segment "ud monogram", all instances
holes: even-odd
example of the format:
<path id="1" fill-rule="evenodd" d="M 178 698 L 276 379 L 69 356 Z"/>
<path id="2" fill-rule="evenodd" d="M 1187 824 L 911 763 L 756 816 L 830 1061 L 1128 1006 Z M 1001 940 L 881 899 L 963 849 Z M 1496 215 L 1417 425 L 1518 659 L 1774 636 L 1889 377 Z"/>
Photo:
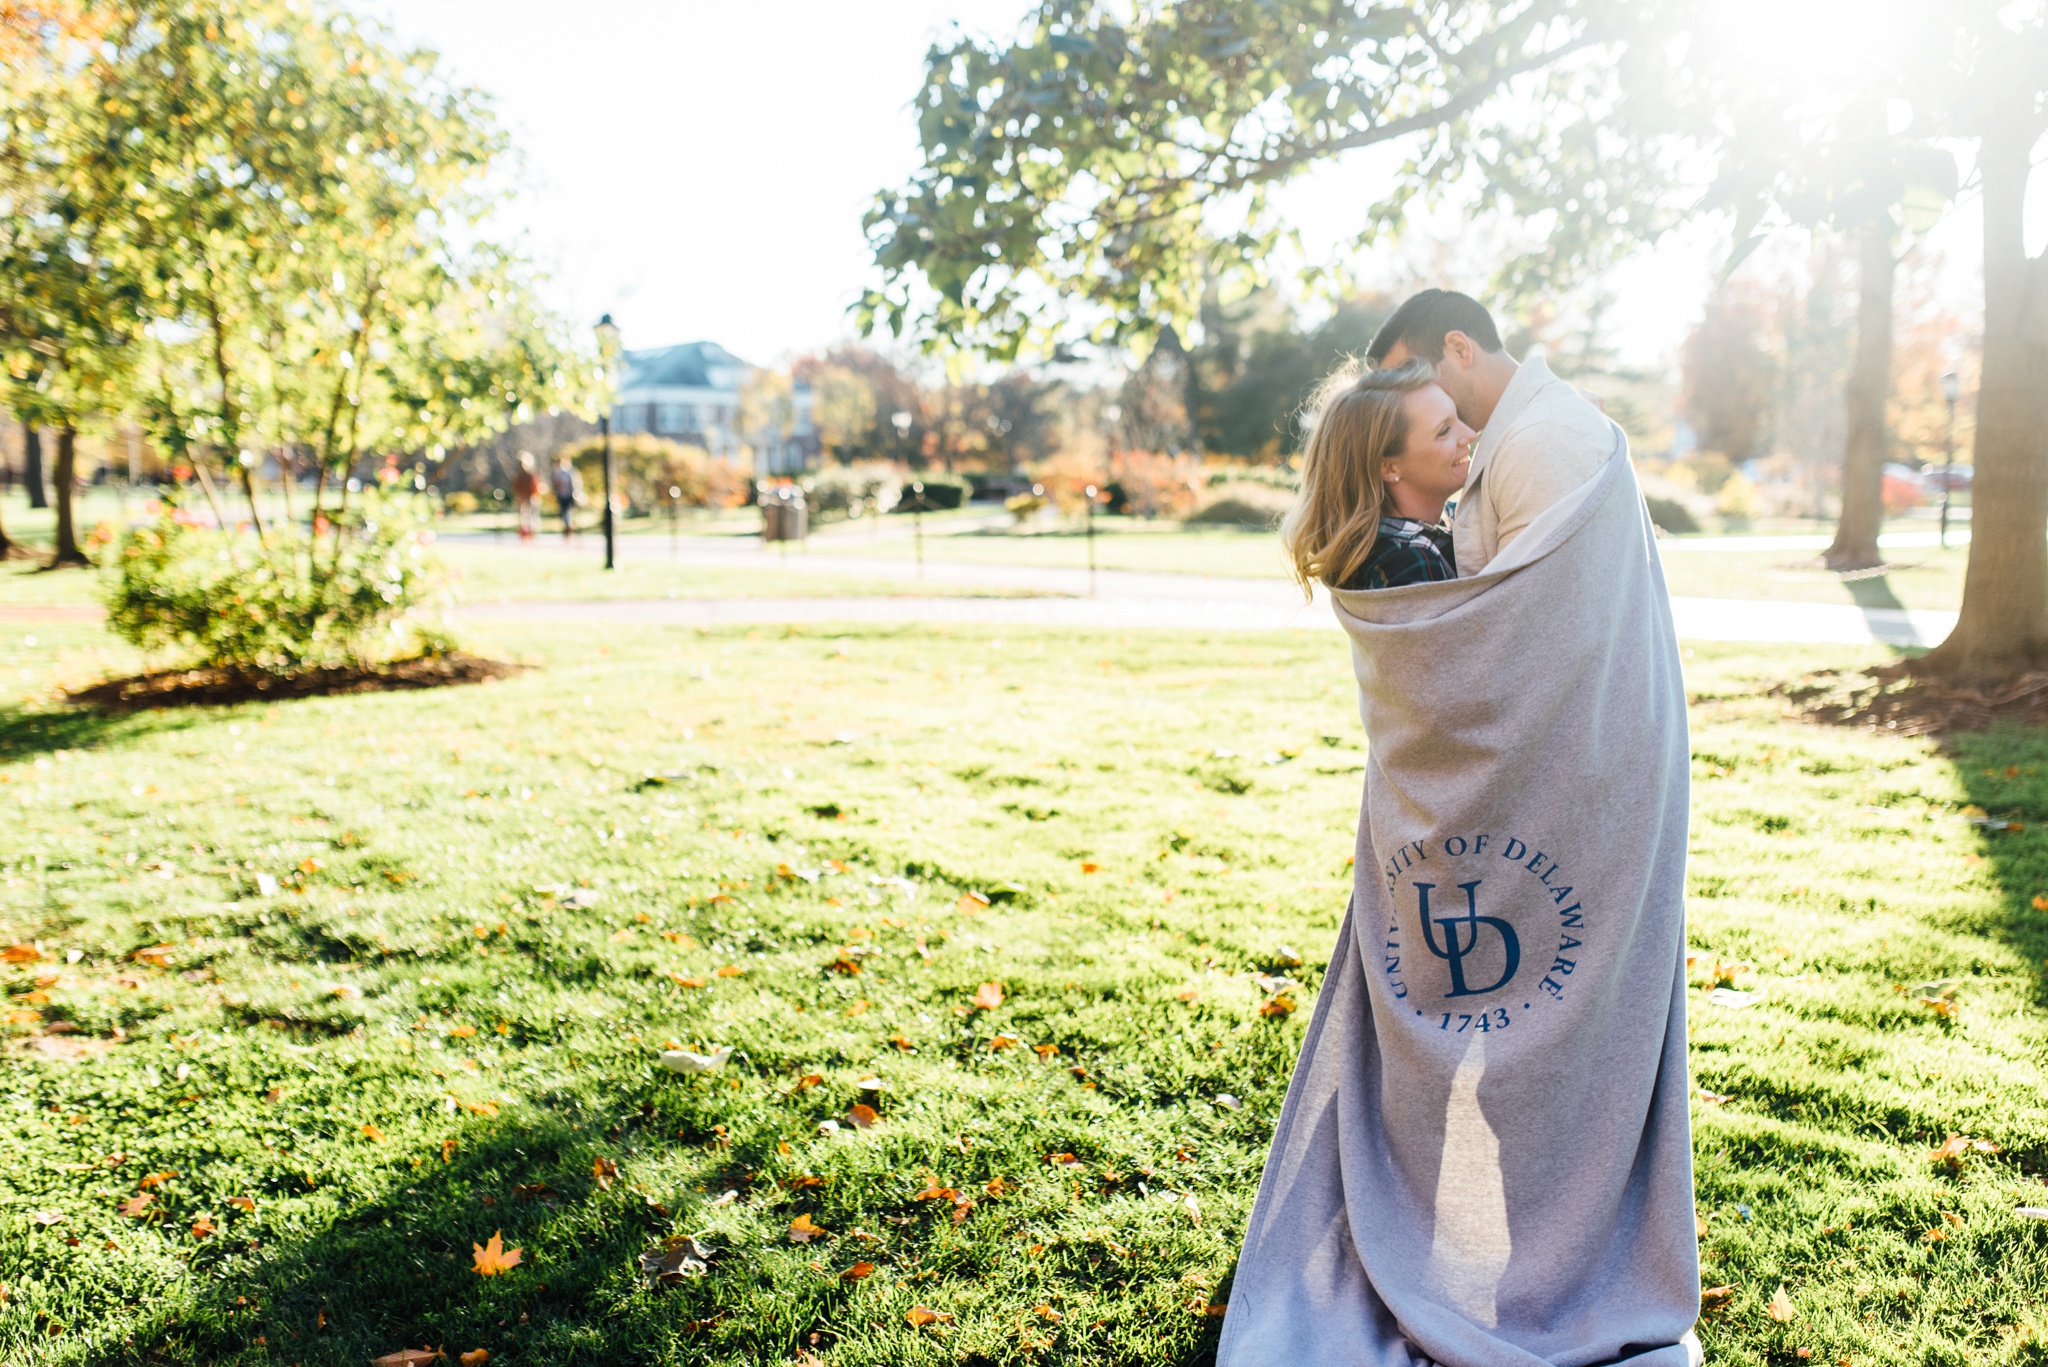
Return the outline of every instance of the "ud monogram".
<path id="1" fill-rule="evenodd" d="M 1466 893 L 1468 906 L 1465 914 L 1430 918 L 1430 896 L 1435 884 L 1416 883 L 1422 927 L 1426 944 L 1432 954 L 1446 961 L 1452 987 L 1445 997 L 1459 997 L 1491 993 L 1506 985 L 1516 974 L 1521 959 L 1518 935 L 1508 922 L 1496 917 L 1480 915 L 1477 910 L 1476 891 L 1484 879 L 1475 880 L 1457 885 Z M 1500 936 L 1504 953 L 1504 968 L 1495 983 L 1482 987 L 1467 986 L 1462 961 L 1478 948 L 1482 926 L 1491 928 Z M 1431 928 L 1433 924 L 1444 931 L 1442 945 Z"/>

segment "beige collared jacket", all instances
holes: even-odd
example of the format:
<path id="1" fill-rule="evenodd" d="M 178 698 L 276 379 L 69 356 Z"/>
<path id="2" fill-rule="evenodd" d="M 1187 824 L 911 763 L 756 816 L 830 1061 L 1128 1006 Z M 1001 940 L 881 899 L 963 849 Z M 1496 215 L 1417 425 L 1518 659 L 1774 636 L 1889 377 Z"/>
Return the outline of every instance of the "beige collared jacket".
<path id="1" fill-rule="evenodd" d="M 1540 513 L 1596 475 L 1614 449 L 1613 426 L 1571 384 L 1555 376 L 1539 356 L 1521 362 L 1476 444 L 1467 482 L 1456 503 L 1452 526 L 1457 571 L 1462 578 L 1478 574 Z"/>

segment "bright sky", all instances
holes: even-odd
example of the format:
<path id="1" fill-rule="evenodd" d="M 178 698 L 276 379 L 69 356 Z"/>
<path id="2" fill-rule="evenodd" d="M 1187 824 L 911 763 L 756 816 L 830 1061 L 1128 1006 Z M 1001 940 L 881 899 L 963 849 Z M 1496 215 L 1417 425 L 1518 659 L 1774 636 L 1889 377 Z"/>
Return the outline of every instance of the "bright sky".
<path id="1" fill-rule="evenodd" d="M 518 0 L 361 0 L 391 21 L 403 39 L 437 48 L 457 76 L 491 92 L 526 161 L 524 187 L 506 217 L 552 277 L 552 302 L 577 320 L 612 312 L 632 349 L 714 339 L 753 363 L 774 363 L 853 335 L 846 309 L 874 278 L 859 222 L 875 191 L 902 182 L 917 164 L 917 135 L 909 102 L 919 88 L 925 48 L 957 25 L 972 33 L 1007 32 L 1029 7 L 1028 0 L 892 0 L 879 4 L 792 0 L 770 6 L 691 0 L 584 0 L 572 7 Z M 1616 275 L 1611 341 L 1637 363 L 1670 359 L 1699 314 L 1727 243 L 1695 232 L 1626 264 Z M 1325 167 L 1283 197 L 1314 250 L 1346 237 L 1378 179 L 1368 163 Z M 1974 212 L 1945 224 L 1939 244 L 1953 271 L 1975 272 Z"/>

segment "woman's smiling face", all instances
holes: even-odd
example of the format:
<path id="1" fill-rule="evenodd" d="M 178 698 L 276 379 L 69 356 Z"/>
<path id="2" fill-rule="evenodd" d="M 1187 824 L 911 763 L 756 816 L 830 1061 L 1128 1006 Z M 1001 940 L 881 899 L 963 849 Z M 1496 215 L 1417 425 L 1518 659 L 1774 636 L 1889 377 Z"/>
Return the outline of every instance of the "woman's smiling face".
<path id="1" fill-rule="evenodd" d="M 1431 383 L 1409 392 L 1403 401 L 1407 428 L 1406 446 L 1400 454 L 1383 462 L 1383 476 L 1429 499 L 1446 500 L 1463 488 L 1471 460 L 1471 449 L 1476 433 L 1458 418 L 1455 403 L 1443 389 Z"/>

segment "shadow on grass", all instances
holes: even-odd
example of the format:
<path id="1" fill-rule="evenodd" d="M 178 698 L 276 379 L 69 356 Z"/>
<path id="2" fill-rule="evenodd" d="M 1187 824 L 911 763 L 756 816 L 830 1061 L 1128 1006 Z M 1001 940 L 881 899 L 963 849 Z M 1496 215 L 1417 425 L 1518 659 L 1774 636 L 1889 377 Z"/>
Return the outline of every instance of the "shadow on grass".
<path id="1" fill-rule="evenodd" d="M 186 713 L 167 712 L 112 715 L 88 709 L 39 710 L 16 706 L 0 708 L 0 764 L 65 750 L 87 749 L 119 743 L 142 736 L 183 730 L 205 718 Z"/>
<path id="2" fill-rule="evenodd" d="M 2048 1010 L 2048 867 L 2048 730 L 2008 725 L 1982 732 L 1951 736 L 1948 750 L 1969 800 L 1995 819 L 2017 824 L 2021 829 L 1986 830 L 1983 854 L 2000 892 L 2001 911 L 1981 928 L 1983 933 L 2012 945 L 2033 969 L 2033 1005 Z"/>
<path id="3" fill-rule="evenodd" d="M 494 1362 L 636 1364 L 707 1358 L 784 1360 L 844 1304 L 852 1288 L 823 1278 L 814 1294 L 792 1296 L 746 1265 L 751 1259 L 714 1238 L 713 1274 L 654 1289 L 638 1276 L 636 1260 L 674 1230 L 698 1230 L 710 1220 L 698 1195 L 672 1217 L 656 1201 L 678 1198 L 598 1183 L 595 1160 L 715 1140 L 686 1121 L 681 1139 L 652 1088 L 613 1097 L 603 1110 L 560 1096 L 552 1106 L 522 1107 L 518 1122 L 467 1133 L 447 1155 L 431 1154 L 413 1173 L 387 1172 L 382 1189 L 344 1200 L 345 1212 L 301 1238 L 290 1235 L 298 1220 L 240 1216 L 203 1245 L 186 1280 L 197 1292 L 137 1324 L 124 1345 L 81 1360 L 93 1367 L 146 1364 L 360 1364 L 403 1347 L 444 1349 L 449 1360 L 482 1347 Z M 497 1276 L 479 1275 L 472 1252 L 496 1233 L 504 1250 L 523 1249 L 520 1265 Z M 773 1155 L 728 1153 L 706 1166 L 736 1186 Z M 288 1177 L 255 1194 L 260 1212 L 306 1190 Z M 345 1176 L 313 1173 L 320 1186 L 348 1182 Z"/>

